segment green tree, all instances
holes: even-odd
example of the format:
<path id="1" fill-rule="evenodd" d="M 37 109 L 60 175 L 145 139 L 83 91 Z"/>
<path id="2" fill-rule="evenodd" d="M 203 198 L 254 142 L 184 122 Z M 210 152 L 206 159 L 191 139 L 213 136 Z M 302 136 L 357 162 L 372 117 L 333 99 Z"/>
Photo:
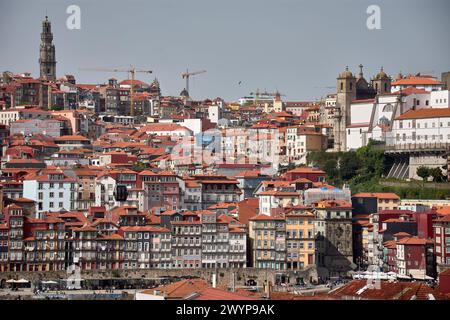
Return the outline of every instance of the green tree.
<path id="1" fill-rule="evenodd" d="M 346 152 L 341 155 L 339 162 L 339 169 L 340 175 L 343 181 L 348 181 L 355 177 L 360 169 L 361 166 L 359 157 L 357 157 L 355 152 Z"/>
<path id="2" fill-rule="evenodd" d="M 418 176 L 422 178 L 423 179 L 423 183 L 425 183 L 430 175 L 431 175 L 430 169 L 428 167 L 424 166 L 419 166 L 421 167 L 418 167 L 416 172 Z"/>
<path id="3" fill-rule="evenodd" d="M 327 180 L 331 183 L 336 183 L 340 180 L 339 176 L 340 177 L 339 171 L 337 167 L 337 161 L 334 159 L 330 159 L 326 160 L 322 168 L 327 174 Z"/>
<path id="4" fill-rule="evenodd" d="M 441 168 L 437 167 L 430 169 L 430 174 L 433 178 L 433 181 L 436 182 L 440 182 L 444 181 L 444 176 L 442 172 Z"/>
<path id="5" fill-rule="evenodd" d="M 144 170 L 148 168 L 148 165 L 146 163 L 138 161 L 133 164 L 132 169 L 135 171 L 140 171 Z"/>

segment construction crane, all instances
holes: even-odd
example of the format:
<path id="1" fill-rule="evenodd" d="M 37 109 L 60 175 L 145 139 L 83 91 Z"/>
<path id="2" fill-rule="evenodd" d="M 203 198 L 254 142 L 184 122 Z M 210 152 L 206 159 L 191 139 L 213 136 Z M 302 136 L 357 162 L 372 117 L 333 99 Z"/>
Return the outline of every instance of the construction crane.
<path id="1" fill-rule="evenodd" d="M 185 79 L 186 79 L 186 84 L 185 88 L 189 95 L 189 78 L 192 76 L 204 73 L 206 73 L 206 70 L 202 70 L 193 72 L 189 72 L 187 68 L 186 71 L 186 72 L 181 74 L 182 78 Z"/>
<path id="2" fill-rule="evenodd" d="M 132 66 L 131 65 L 129 69 L 110 68 L 112 69 L 104 68 L 79 68 L 79 70 L 84 71 L 108 72 L 125 72 L 129 74 L 129 78 L 131 78 L 130 95 L 130 116 L 134 116 L 134 94 L 135 74 L 138 73 L 144 73 L 149 74 L 153 72 L 150 70 L 137 69 L 136 67 Z"/>

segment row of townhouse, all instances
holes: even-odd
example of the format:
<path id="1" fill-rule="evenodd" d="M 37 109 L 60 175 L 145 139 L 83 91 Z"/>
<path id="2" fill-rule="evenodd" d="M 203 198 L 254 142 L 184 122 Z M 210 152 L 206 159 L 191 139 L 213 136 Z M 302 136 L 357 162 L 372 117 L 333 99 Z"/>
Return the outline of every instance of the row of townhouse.
<path id="1" fill-rule="evenodd" d="M 385 258 L 385 270 L 389 272 L 395 272 L 400 277 L 422 279 L 427 279 L 427 277 L 435 277 L 435 258 L 433 250 L 434 246 L 433 240 L 429 239 L 420 238 L 416 236 L 412 236 L 408 233 L 404 232 L 399 232 L 394 235 L 394 239 L 384 242 Z"/>
<path id="2" fill-rule="evenodd" d="M 353 230 L 355 234 L 353 241 L 355 261 L 359 265 L 374 265 L 382 268 L 383 264 L 383 235 L 378 232 L 382 229 L 381 225 L 382 221 L 380 218 L 379 212 L 386 210 L 398 210 L 400 206 L 400 197 L 393 193 L 363 193 L 365 192 L 352 195 L 353 217 Z"/>
<path id="3" fill-rule="evenodd" d="M 189 177 L 180 177 L 173 172 L 167 171 L 154 172 L 149 170 L 139 172 L 128 169 L 111 169 L 96 167 L 79 166 L 72 168 L 64 168 L 22 169 L 24 176 L 21 181 L 9 180 L 2 183 L 6 195 L 11 198 L 25 198 L 35 202 L 35 217 L 40 218 L 44 212 L 51 212 L 81 210 L 86 210 L 92 206 L 105 206 L 108 210 L 118 206 L 128 205 L 135 206 L 142 211 L 146 211 L 152 208 L 157 208 L 174 210 L 178 209 L 199 210 L 205 209 L 212 205 L 223 202 L 236 202 L 240 200 L 242 192 L 239 186 L 240 181 L 223 175 L 196 175 Z M 118 185 L 127 187 L 128 195 L 126 201 L 117 201 L 115 195 L 116 189 Z"/>
<path id="4" fill-rule="evenodd" d="M 314 264 L 324 272 L 326 276 L 331 276 L 344 274 L 353 268 L 352 231 L 352 208 L 351 203 L 340 200 L 323 200 L 308 207 L 300 205 L 287 207 L 271 214 L 260 214 L 250 219 L 249 224 L 249 235 L 251 246 L 251 252 L 253 267 L 260 268 L 301 270 Z"/>
<path id="5" fill-rule="evenodd" d="M 436 271 L 440 272 L 448 268 L 450 264 L 450 236 L 449 219 L 445 211 L 434 205 L 430 206 L 421 204 L 414 204 L 415 200 L 406 200 L 401 202 L 399 197 L 392 193 L 359 193 L 352 196 L 353 208 L 353 236 L 355 262 L 361 266 L 371 266 L 387 272 L 395 272 L 401 277 L 420 279 L 427 279 L 427 277 L 435 277 Z"/>
<path id="6" fill-rule="evenodd" d="M 108 212 L 105 208 L 92 208 L 86 216 L 83 212 L 44 213 L 41 218 L 33 218 L 28 211 L 15 204 L 10 204 L 4 210 L 4 218 L 0 224 L 0 271 L 51 271 L 66 270 L 74 265 L 83 270 L 117 269 L 220 268 L 247 268 L 247 234 L 246 227 L 230 216 L 206 210 L 194 212 L 175 210 L 168 210 L 159 215 L 144 214 L 133 207 L 120 207 Z"/>

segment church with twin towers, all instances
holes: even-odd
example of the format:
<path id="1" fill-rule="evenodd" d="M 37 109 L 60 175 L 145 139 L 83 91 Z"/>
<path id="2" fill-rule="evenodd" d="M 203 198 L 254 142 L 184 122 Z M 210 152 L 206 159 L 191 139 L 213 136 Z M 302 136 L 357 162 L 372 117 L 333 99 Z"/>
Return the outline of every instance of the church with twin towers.
<path id="1" fill-rule="evenodd" d="M 352 123 L 351 116 L 351 102 L 357 100 L 372 99 L 379 95 L 391 92 L 391 78 L 383 71 L 383 66 L 377 75 L 368 82 L 364 77 L 363 72 L 363 65 L 359 64 L 360 71 L 357 77 L 355 77 L 348 67 L 338 75 L 337 80 L 336 108 L 334 118 L 333 131 L 334 129 L 334 151 L 346 151 L 347 145 L 346 128 Z"/>

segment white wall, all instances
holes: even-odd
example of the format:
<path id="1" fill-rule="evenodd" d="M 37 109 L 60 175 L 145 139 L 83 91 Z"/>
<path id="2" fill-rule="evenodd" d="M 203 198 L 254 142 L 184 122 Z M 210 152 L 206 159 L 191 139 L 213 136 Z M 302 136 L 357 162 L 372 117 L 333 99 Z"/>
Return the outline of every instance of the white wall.
<path id="1" fill-rule="evenodd" d="M 431 106 L 434 108 L 449 108 L 450 106 L 450 91 L 448 90 L 443 90 L 441 91 L 435 91 L 430 93 Z"/>
<path id="2" fill-rule="evenodd" d="M 347 143 L 346 149 L 347 147 L 347 151 L 357 149 L 365 145 L 366 145 L 367 141 L 365 141 L 364 137 L 368 130 L 368 126 L 363 126 L 359 127 L 350 127 L 352 128 L 347 127 L 346 132 L 346 137 Z"/>
<path id="3" fill-rule="evenodd" d="M 399 120 L 394 120 L 393 136 L 397 145 L 413 143 L 450 143 L 450 116 L 445 118 L 438 118 L 416 119 L 415 122 L 411 119 Z"/>
<path id="4" fill-rule="evenodd" d="M 60 188 L 60 182 L 57 181 L 53 182 L 54 184 L 53 188 L 50 188 L 50 182 L 42 182 L 42 189 L 38 189 L 39 187 L 39 182 L 35 180 L 24 180 L 23 185 L 23 197 L 36 201 L 36 211 L 37 215 L 45 211 L 54 212 L 64 209 L 68 211 L 75 209 L 71 205 L 71 193 L 74 193 L 73 203 L 76 199 L 76 193 L 71 190 L 71 182 L 63 182 Z M 39 202 L 42 202 L 42 208 L 43 209 L 39 210 Z M 42 199 L 39 199 L 39 193 L 42 193 Z M 50 202 L 53 202 L 53 208 L 50 207 Z M 49 197 L 51 192 L 53 192 L 53 197 Z M 61 201 L 62 207 L 58 205 Z M 60 193 L 62 193 L 62 197 L 59 197 Z"/>
<path id="5" fill-rule="evenodd" d="M 351 104 L 350 109 L 351 107 L 351 123 L 354 124 L 369 123 L 371 118 L 372 111 L 374 103 L 370 102 L 368 103 L 359 103 Z"/>
<path id="6" fill-rule="evenodd" d="M 196 135 L 202 132 L 202 126 L 201 119 L 185 119 L 179 124 L 193 131 L 193 134 Z"/>

